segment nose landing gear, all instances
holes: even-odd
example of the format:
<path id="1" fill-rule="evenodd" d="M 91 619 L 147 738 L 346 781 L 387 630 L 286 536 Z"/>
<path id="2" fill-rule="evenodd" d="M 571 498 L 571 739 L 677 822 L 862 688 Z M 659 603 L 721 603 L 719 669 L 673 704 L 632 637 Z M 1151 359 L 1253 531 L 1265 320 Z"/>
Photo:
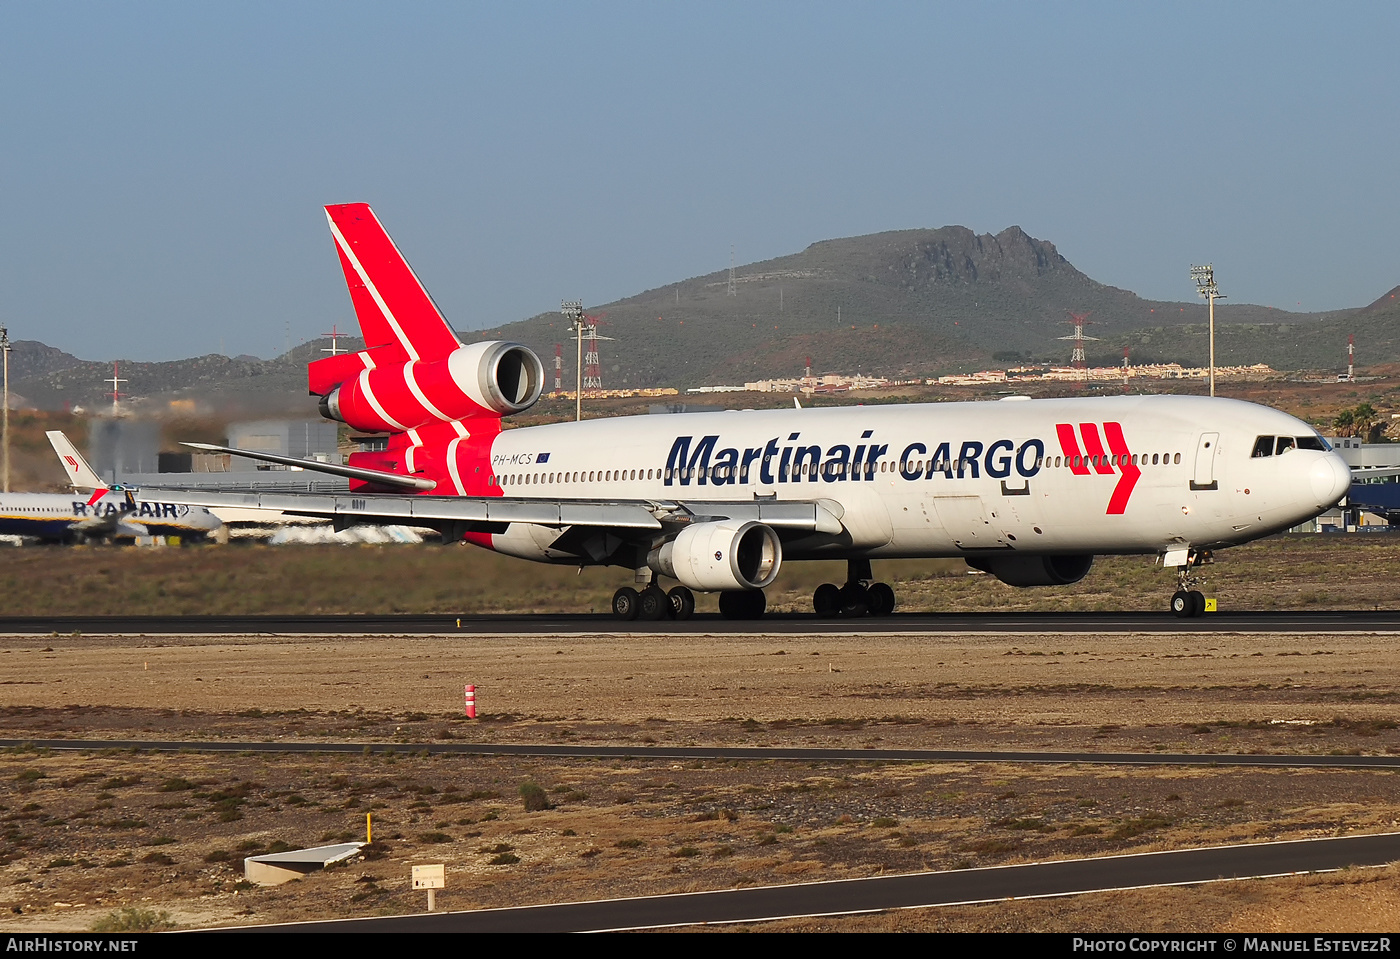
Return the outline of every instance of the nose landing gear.
<path id="1" fill-rule="evenodd" d="M 1206 599 L 1203 593 L 1194 587 L 1199 584 L 1199 577 L 1192 571 L 1200 566 L 1212 561 L 1212 554 L 1207 550 L 1189 550 L 1186 564 L 1178 567 L 1178 587 L 1171 597 L 1170 610 L 1177 618 L 1193 618 L 1203 616 L 1206 606 Z"/>
<path id="2" fill-rule="evenodd" d="M 1182 590 L 1178 589 L 1171 598 L 1171 611 L 1179 618 L 1190 618 L 1202 616 L 1205 608 L 1205 598 L 1202 592 L 1195 590 Z"/>

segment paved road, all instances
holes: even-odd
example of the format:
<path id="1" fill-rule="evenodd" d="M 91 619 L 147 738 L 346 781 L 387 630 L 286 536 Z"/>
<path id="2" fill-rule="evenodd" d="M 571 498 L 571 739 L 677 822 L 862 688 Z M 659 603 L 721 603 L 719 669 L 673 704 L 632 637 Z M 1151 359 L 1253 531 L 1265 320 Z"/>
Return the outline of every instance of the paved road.
<path id="1" fill-rule="evenodd" d="M 439 932 L 462 933 L 507 932 L 584 932 L 717 923 L 750 922 L 790 917 L 831 915 L 1063 895 L 1154 886 L 1179 885 L 1333 870 L 1354 866 L 1377 866 L 1400 860 L 1400 832 L 1378 835 L 1243 845 L 1137 855 L 664 896 L 489 910 L 248 927 L 242 931 L 309 932 Z"/>
<path id="2" fill-rule="evenodd" d="M 59 634 L 138 635 L 142 634 L 229 635 L 278 634 L 433 634 L 549 636 L 615 634 L 663 634 L 810 635 L 998 633 L 1064 634 L 1241 632 L 1267 634 L 1400 632 L 1400 611 L 1244 612 L 1210 614 L 1198 619 L 1178 619 L 1167 613 L 897 613 L 889 617 L 827 620 L 800 614 L 774 614 L 757 621 L 730 621 L 715 615 L 699 615 L 685 622 L 622 622 L 606 614 L 550 615 L 470 615 L 109 616 L 0 617 L 0 635 Z"/>
<path id="3" fill-rule="evenodd" d="M 26 746 L 57 750 L 135 749 L 161 751 L 296 753 L 345 753 L 426 752 L 439 755 L 500 755 L 538 757 L 581 758 L 839 762 L 994 762 L 1036 764 L 1157 765 L 1172 766 L 1189 765 L 1292 768 L 1400 768 L 1400 756 L 1381 755 L 1371 756 L 1261 754 L 1201 754 L 903 749 L 855 749 L 778 747 L 549 745 L 448 742 L 431 743 L 243 741 L 24 739 L 0 739 L 0 748 Z"/>

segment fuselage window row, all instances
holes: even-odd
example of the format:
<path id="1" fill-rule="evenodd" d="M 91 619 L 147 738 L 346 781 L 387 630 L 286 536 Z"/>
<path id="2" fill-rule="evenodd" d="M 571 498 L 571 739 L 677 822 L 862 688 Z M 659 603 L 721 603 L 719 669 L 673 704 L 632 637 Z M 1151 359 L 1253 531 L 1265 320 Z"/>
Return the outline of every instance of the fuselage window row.
<path id="1" fill-rule="evenodd" d="M 509 474 L 487 477 L 488 485 L 497 487 L 523 485 L 663 479 L 733 478 L 737 475 L 742 482 L 748 474 L 731 465 L 689 469 L 594 471 L 569 473 Z M 1036 458 L 1035 468 L 1077 468 L 1105 466 L 1137 466 L 1180 465 L 1181 453 L 1153 453 L 1149 459 L 1146 453 L 1064 457 L 1060 456 Z M 885 462 L 870 465 L 872 471 L 892 473 L 917 474 L 930 464 L 932 473 L 960 471 L 972 464 L 969 460 L 927 461 L 910 460 L 897 463 Z M 817 463 L 801 463 L 783 473 L 783 477 L 819 475 L 823 468 Z M 1257 457 L 1274 455 L 1274 437 L 1260 437 L 1251 456 Z M 829 463 L 825 475 L 844 476 L 849 471 L 846 463 Z M 1294 447 L 1295 438 L 1277 437 L 1278 454 Z M 1317 448 L 1298 439 L 1298 448 Z M 1269 450 L 1261 452 L 1267 439 Z"/>

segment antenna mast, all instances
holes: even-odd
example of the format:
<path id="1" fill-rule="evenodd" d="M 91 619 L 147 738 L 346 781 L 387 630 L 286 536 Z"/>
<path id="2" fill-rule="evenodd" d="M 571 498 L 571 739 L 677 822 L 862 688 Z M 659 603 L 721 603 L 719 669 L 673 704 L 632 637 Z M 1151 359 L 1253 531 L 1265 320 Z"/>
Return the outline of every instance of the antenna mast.
<path id="1" fill-rule="evenodd" d="M 322 348 L 321 352 L 329 353 L 333 356 L 349 351 L 338 348 L 338 338 L 344 334 L 338 334 L 338 326 L 334 324 L 331 332 L 321 334 L 321 336 L 331 338 L 331 348 Z"/>
<path id="2" fill-rule="evenodd" d="M 114 360 L 114 375 L 103 382 L 110 382 L 113 388 L 111 393 L 112 401 L 112 413 L 114 416 L 119 415 L 119 398 L 128 394 L 119 391 L 119 385 L 128 380 L 119 377 L 119 362 Z"/>
<path id="3" fill-rule="evenodd" d="M 1213 263 L 1202 266 L 1191 266 L 1191 275 L 1197 286 L 1199 295 L 1208 300 L 1209 308 L 1209 395 L 1215 397 L 1215 338 L 1214 305 L 1216 299 L 1224 297 L 1219 292 L 1213 275 Z"/>
<path id="4" fill-rule="evenodd" d="M 576 382 L 575 396 L 576 400 L 576 421 L 581 421 L 582 376 L 583 364 L 583 353 L 582 348 L 584 324 L 584 315 L 580 301 L 564 301 L 561 305 L 561 312 L 569 321 L 571 331 L 575 334 L 577 349 Z"/>

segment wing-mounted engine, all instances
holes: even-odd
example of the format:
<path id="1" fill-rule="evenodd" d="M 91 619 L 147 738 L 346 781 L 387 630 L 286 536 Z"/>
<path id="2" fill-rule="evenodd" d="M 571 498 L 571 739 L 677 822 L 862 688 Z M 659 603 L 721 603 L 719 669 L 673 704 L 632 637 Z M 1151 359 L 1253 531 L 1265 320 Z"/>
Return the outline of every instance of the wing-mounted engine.
<path id="1" fill-rule="evenodd" d="M 758 522 L 730 520 L 718 522 L 699 523 L 687 527 L 673 540 L 652 551 L 648 556 L 648 566 L 696 591 L 715 591 L 766 588 L 776 579 L 781 563 L 781 543 L 773 529 Z"/>
<path id="2" fill-rule="evenodd" d="M 364 354 L 369 364 L 322 396 L 319 409 L 326 418 L 342 421 L 359 430 L 397 432 L 420 428 L 430 423 L 518 413 L 530 408 L 540 397 L 544 381 L 544 367 L 535 352 L 518 343 L 490 341 L 459 347 L 442 359 L 430 362 L 419 360 L 376 366 L 370 354 Z"/>
<path id="3" fill-rule="evenodd" d="M 1091 569 L 1094 557 L 1085 554 L 1034 556 L 1012 555 L 989 557 L 966 558 L 967 565 L 993 575 L 1002 582 L 1015 587 L 1059 586 L 1074 584 L 1083 579 Z"/>

